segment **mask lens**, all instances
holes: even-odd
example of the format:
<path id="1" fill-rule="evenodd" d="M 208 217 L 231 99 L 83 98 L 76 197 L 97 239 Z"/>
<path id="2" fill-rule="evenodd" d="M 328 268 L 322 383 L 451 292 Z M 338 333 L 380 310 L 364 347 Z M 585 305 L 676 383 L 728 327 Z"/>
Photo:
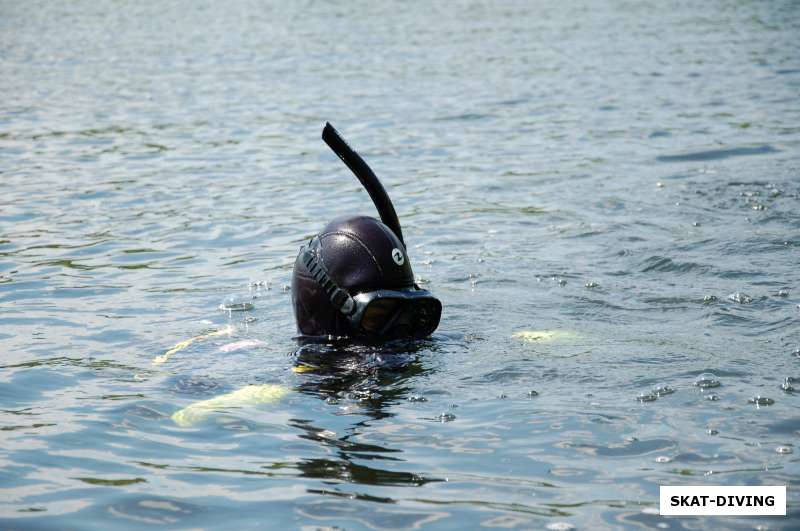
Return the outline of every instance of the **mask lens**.
<path id="1" fill-rule="evenodd" d="M 382 298 L 371 301 L 365 311 L 361 321 L 361 327 L 366 331 L 372 333 L 379 333 L 384 327 L 393 317 L 403 304 L 404 301 L 398 299 Z"/>
<path id="2" fill-rule="evenodd" d="M 418 301 L 409 309 L 412 326 L 413 334 L 418 337 L 425 337 L 431 334 L 436 328 L 439 322 L 441 311 L 441 307 L 438 301 L 430 299 L 423 299 Z"/>
<path id="3" fill-rule="evenodd" d="M 410 337 L 424 338 L 433 333 L 439 322 L 441 311 L 441 305 L 436 299 L 430 298 L 413 299 L 409 300 L 389 298 L 379 298 L 369 303 L 363 315 L 361 322 L 361 327 L 365 332 L 393 338 Z"/>

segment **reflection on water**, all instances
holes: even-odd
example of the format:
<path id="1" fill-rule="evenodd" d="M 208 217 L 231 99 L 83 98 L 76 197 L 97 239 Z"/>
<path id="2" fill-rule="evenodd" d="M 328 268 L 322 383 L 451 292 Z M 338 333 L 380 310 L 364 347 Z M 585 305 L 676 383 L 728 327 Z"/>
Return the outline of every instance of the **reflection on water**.
<path id="1" fill-rule="evenodd" d="M 302 380 L 295 390 L 322 400 L 328 405 L 338 407 L 338 415 L 358 416 L 342 435 L 316 426 L 312 419 L 290 419 L 290 426 L 304 432 L 298 436 L 334 450 L 336 459 L 316 459 L 304 460 L 294 465 L 302 476 L 350 483 L 383 486 L 419 486 L 442 479 L 428 478 L 416 473 L 380 469 L 380 463 L 387 460 L 402 463 L 402 448 L 353 442 L 375 422 L 394 416 L 391 409 L 394 404 L 409 399 L 410 387 L 405 383 L 426 372 L 419 359 L 421 353 L 430 352 L 428 341 L 396 342 L 382 346 L 317 344 L 312 343 L 304 345 L 295 352 L 296 368 L 301 368 Z M 393 499 L 356 494 L 357 499 L 395 503 Z M 360 465 L 357 461 L 369 461 L 373 466 Z M 334 489 L 331 494 L 349 496 Z"/>
<path id="2" fill-rule="evenodd" d="M 117 529 L 162 525 L 172 528 L 290 529 L 315 526 L 354 529 L 445 528 L 796 528 L 799 514 L 797 453 L 800 328 L 798 125 L 798 8 L 792 1 L 620 4 L 613 2 L 282 3 L 239 0 L 229 3 L 24 2 L 3 4 L 0 20 L 0 447 L 0 528 Z M 296 345 L 289 289 L 291 269 L 299 246 L 335 215 L 373 212 L 366 194 L 318 138 L 328 119 L 361 149 L 396 201 L 417 279 L 445 302 L 441 327 L 430 341 L 382 346 Z M 656 513 L 659 484 L 789 485 L 789 518 L 664 519 Z M 198 403 L 206 404 L 198 422 L 180 426 L 173 415 Z"/>

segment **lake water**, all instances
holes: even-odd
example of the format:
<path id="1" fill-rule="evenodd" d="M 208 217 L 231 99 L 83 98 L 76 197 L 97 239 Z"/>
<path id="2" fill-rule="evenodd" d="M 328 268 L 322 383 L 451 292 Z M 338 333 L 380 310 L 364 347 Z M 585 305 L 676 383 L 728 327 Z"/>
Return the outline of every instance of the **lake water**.
<path id="1" fill-rule="evenodd" d="M 796 528 L 800 523 L 800 52 L 800 4 L 788 0 L 711 2 L 109 2 L 0 2 L 0 529 L 113 529 L 163 525 L 169 528 L 291 529 L 640 528 Z M 335 215 L 375 212 L 361 186 L 318 138 L 326 119 L 338 127 L 383 179 L 401 218 L 415 275 L 445 303 L 441 327 L 430 341 L 384 348 L 298 350 L 288 286 L 298 247 Z M 658 516 L 658 485 L 788 485 L 788 517 L 668 518 Z M 272 401 L 216 411 L 189 427 L 171 417 L 190 404 L 235 391 L 248 384 L 271 384 L 284 391 Z M 218 309 L 229 298 L 255 305 L 243 313 Z M 179 345 L 163 364 L 152 361 Z"/>

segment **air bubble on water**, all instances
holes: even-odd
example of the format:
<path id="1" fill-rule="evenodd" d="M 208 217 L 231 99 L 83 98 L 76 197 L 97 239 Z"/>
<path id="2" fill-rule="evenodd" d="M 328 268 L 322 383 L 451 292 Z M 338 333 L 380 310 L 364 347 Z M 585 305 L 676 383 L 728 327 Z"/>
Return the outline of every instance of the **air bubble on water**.
<path id="1" fill-rule="evenodd" d="M 741 304 L 748 304 L 753 301 L 752 297 L 743 293 L 737 292 L 732 294 L 727 297 L 732 301 Z"/>
<path id="2" fill-rule="evenodd" d="M 250 302 L 246 301 L 244 297 L 234 294 L 225 298 L 223 302 L 219 305 L 219 309 L 230 312 L 237 311 L 248 311 L 253 309 L 254 305 Z"/>
<path id="3" fill-rule="evenodd" d="M 567 283 L 568 282 L 564 279 L 560 279 L 558 280 L 558 284 L 560 287 L 564 287 Z"/>
<path id="4" fill-rule="evenodd" d="M 789 295 L 789 290 L 787 289 L 782 289 L 777 292 L 777 296 L 780 297 L 788 297 Z"/>
<path id="5" fill-rule="evenodd" d="M 413 403 L 420 402 L 427 402 L 428 400 L 425 396 L 419 395 L 410 395 L 407 399 L 408 401 Z"/>
<path id="6" fill-rule="evenodd" d="M 719 401 L 720 399 L 718 395 L 714 394 L 710 394 L 706 396 L 706 400 L 713 401 Z"/>
<path id="7" fill-rule="evenodd" d="M 643 403 L 648 402 L 652 402 L 658 399 L 658 395 L 655 394 L 651 392 L 649 393 L 641 393 L 637 398 L 638 401 Z"/>
<path id="8" fill-rule="evenodd" d="M 656 187 L 659 188 L 663 188 L 664 186 L 664 184 L 660 181 L 656 183 Z"/>
<path id="9" fill-rule="evenodd" d="M 598 283 L 594 281 L 590 281 L 585 284 L 585 287 L 591 289 L 599 287 L 599 283 Z"/>
<path id="10" fill-rule="evenodd" d="M 282 292 L 288 292 L 291 290 L 291 286 L 287 284 L 283 284 L 281 288 Z"/>
<path id="11" fill-rule="evenodd" d="M 709 435 L 713 435 L 712 436 L 720 434 L 719 433 L 719 431 L 715 429 L 709 429 L 705 432 Z"/>
<path id="12" fill-rule="evenodd" d="M 655 462 L 662 463 L 668 463 L 672 461 L 672 458 L 667 456 L 658 456 L 655 458 Z"/>
<path id="13" fill-rule="evenodd" d="M 694 222 L 691 224 L 695 227 L 699 227 L 700 225 L 700 223 L 698 222 Z"/>
<path id="14" fill-rule="evenodd" d="M 338 398 L 334 397 L 331 396 L 331 397 L 326 398 L 325 402 L 329 405 L 336 405 L 340 402 Z"/>
<path id="15" fill-rule="evenodd" d="M 659 397 L 669 395 L 675 393 L 675 389 L 668 386 L 663 386 L 657 388 L 653 390 L 653 393 L 657 395 Z"/>
<path id="16" fill-rule="evenodd" d="M 751 398 L 748 402 L 755 405 L 760 406 L 769 406 L 775 403 L 774 399 L 769 398 L 760 396 L 761 395 L 756 395 L 755 397 Z"/>
<path id="17" fill-rule="evenodd" d="M 507 399 L 508 397 L 508 395 L 504 393 L 502 393 L 496 398 L 501 399 Z"/>
<path id="18" fill-rule="evenodd" d="M 440 414 L 438 418 L 439 422 L 443 423 L 450 422 L 456 419 L 455 415 L 449 412 L 444 412 Z"/>
<path id="19" fill-rule="evenodd" d="M 696 386 L 702 389 L 708 389 L 720 387 L 721 383 L 713 373 L 707 372 L 709 373 L 703 373 L 698 376 L 694 384 Z"/>
<path id="20" fill-rule="evenodd" d="M 703 302 L 706 304 L 710 304 L 717 301 L 719 299 L 714 295 L 705 295 L 703 298 Z"/>
<path id="21" fill-rule="evenodd" d="M 798 383 L 798 379 L 795 378 L 790 376 L 785 378 L 784 382 L 779 386 L 784 392 L 789 393 L 794 393 L 796 390 L 793 384 Z"/>
<path id="22" fill-rule="evenodd" d="M 539 395 L 539 393 L 538 392 L 534 390 L 530 390 L 528 393 L 528 397 L 531 398 L 533 398 Z"/>
<path id="23" fill-rule="evenodd" d="M 779 446 L 774 450 L 779 454 L 789 454 L 793 453 L 793 449 L 791 447 L 787 446 Z"/>

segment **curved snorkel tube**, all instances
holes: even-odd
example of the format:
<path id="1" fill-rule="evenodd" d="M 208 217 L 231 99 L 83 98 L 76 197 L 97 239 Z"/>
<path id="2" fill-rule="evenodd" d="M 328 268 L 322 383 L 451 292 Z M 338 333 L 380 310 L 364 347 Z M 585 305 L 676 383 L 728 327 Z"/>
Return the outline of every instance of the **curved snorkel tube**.
<path id="1" fill-rule="evenodd" d="M 354 151 L 330 123 L 326 122 L 322 135 L 323 140 L 356 176 L 367 191 L 378 211 L 382 222 L 392 230 L 405 247 L 405 244 L 397 215 L 391 200 L 377 177 L 360 155 Z"/>

